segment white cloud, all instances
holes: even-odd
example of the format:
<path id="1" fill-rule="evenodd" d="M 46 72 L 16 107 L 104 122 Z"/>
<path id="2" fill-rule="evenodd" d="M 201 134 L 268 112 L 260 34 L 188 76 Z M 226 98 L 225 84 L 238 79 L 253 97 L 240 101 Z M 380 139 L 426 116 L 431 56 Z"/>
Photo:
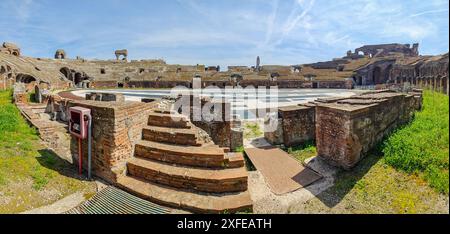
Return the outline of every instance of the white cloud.
<path id="1" fill-rule="evenodd" d="M 55 4 L 30 0 L 2 0 L 0 20 L 0 37 L 23 44 L 25 53 L 36 56 L 53 53 L 53 47 L 70 47 L 69 54 L 74 55 L 108 58 L 116 48 L 130 48 L 130 59 L 135 55 L 142 58 L 154 56 L 167 58 L 168 62 L 173 61 L 193 64 L 198 63 L 219 64 L 223 66 L 234 64 L 247 65 L 253 64 L 256 56 L 260 54 L 263 63 L 295 64 L 328 59 L 344 55 L 346 50 L 353 49 L 364 44 L 387 43 L 395 42 L 402 43 L 420 42 L 423 49 L 434 52 L 448 49 L 448 0 L 431 0 L 427 1 L 347 0 L 332 1 L 324 0 L 229 0 L 225 1 L 189 0 L 132 3 L 125 1 L 105 4 L 98 0 L 94 4 L 77 3 L 76 13 L 69 11 L 70 16 L 55 19 L 53 12 L 67 12 L 67 2 Z M 136 5 L 149 8 L 148 14 L 136 13 Z M 115 10 L 124 14 L 110 13 Z M 92 9 L 92 4 L 99 8 Z"/>
<path id="2" fill-rule="evenodd" d="M 439 13 L 447 12 L 450 10 L 446 9 L 436 9 L 438 10 L 433 10 L 425 11 L 417 13 L 410 15 L 410 17 L 415 17 L 428 14 L 432 14 Z"/>

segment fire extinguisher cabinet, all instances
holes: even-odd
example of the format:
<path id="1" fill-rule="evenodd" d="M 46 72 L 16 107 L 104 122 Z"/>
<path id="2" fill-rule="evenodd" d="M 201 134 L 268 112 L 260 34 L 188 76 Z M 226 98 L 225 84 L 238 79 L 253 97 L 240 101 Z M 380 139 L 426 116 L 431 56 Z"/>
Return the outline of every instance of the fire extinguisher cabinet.
<path id="1" fill-rule="evenodd" d="M 69 110 L 69 132 L 76 137 L 80 139 L 85 139 L 87 138 L 88 126 L 88 121 L 91 115 L 91 110 L 86 108 L 75 106 L 77 107 L 70 107 Z"/>

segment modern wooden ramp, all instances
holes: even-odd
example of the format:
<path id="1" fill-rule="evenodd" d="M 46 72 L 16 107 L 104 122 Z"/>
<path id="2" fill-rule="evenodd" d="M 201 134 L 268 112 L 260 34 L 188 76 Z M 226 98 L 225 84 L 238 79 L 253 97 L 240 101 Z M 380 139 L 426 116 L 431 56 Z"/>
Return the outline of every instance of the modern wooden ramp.
<path id="1" fill-rule="evenodd" d="M 269 146 L 271 147 L 251 148 L 246 148 L 245 151 L 248 157 L 256 168 L 257 170 L 261 172 L 266 182 L 273 193 L 280 195 L 297 190 L 301 188 L 305 187 L 322 178 L 322 176 L 316 172 L 310 169 L 305 167 L 295 159 L 293 158 L 287 153 L 279 148 Z"/>

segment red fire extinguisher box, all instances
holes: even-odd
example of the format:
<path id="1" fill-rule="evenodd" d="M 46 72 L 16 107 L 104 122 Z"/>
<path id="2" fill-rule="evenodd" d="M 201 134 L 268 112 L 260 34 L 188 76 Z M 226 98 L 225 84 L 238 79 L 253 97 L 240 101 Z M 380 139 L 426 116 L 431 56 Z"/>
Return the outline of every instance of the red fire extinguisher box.
<path id="1" fill-rule="evenodd" d="M 87 136 L 88 121 L 90 117 L 91 113 L 91 110 L 83 107 L 75 106 L 77 107 L 70 107 L 69 110 L 69 132 L 76 137 L 81 139 L 85 139 Z"/>

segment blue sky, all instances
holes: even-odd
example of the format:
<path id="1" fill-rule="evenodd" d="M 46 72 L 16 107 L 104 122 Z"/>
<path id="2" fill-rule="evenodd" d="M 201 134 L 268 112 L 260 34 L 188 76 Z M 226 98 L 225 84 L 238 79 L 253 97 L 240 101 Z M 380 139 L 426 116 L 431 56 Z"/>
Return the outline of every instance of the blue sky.
<path id="1" fill-rule="evenodd" d="M 38 57 L 52 57 L 57 48 L 64 48 L 70 57 L 80 56 L 91 59 L 113 59 L 115 49 L 128 48 L 130 59 L 163 58 L 169 63 L 219 65 L 254 65 L 256 56 L 261 56 L 261 64 L 298 64 L 328 60 L 335 57 L 342 57 L 346 51 L 367 44 L 392 43 L 390 42 L 409 43 L 420 42 L 420 54 L 439 54 L 449 52 L 449 0 L 443 0 L 293 0 L 157 0 L 3 0 L 0 9 L 0 41 L 11 41 L 21 45 L 23 55 Z"/>

